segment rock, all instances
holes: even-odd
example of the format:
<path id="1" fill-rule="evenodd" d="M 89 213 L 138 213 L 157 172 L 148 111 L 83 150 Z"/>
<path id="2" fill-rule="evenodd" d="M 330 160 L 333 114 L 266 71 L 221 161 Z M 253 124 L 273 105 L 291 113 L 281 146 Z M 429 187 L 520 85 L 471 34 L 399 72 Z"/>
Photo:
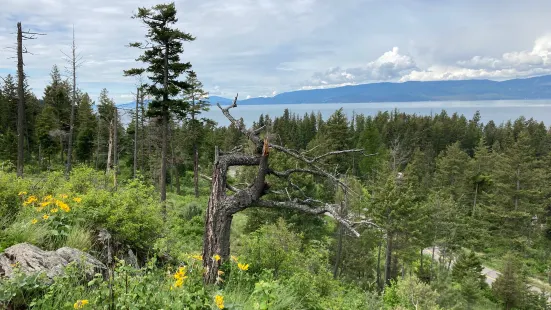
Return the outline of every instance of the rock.
<path id="1" fill-rule="evenodd" d="M 8 248 L 2 253 L 0 253 L 0 277 L 12 277 L 15 264 L 19 264 L 19 267 L 22 272 L 29 274 L 44 272 L 49 279 L 53 279 L 56 276 L 62 274 L 65 266 L 72 262 L 78 264 L 79 268 L 82 268 L 89 277 L 93 277 L 97 273 L 105 274 L 107 270 L 105 265 L 90 255 L 77 249 L 67 247 L 61 248 L 55 251 L 45 251 L 33 245 L 26 243 L 21 243 Z"/>

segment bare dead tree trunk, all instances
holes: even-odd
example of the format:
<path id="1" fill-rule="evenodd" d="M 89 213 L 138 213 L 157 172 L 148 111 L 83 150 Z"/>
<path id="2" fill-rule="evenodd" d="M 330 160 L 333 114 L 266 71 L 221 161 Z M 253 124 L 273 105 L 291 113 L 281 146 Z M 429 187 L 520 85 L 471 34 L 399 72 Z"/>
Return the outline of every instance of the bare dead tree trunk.
<path id="1" fill-rule="evenodd" d="M 114 186 L 116 189 L 117 185 L 118 161 L 118 110 L 115 106 L 114 109 L 114 119 L 113 140 L 113 154 L 114 182 Z"/>
<path id="2" fill-rule="evenodd" d="M 246 130 L 241 122 L 237 122 L 229 113 L 229 109 L 236 107 L 237 95 L 232 105 L 224 109 L 218 104 L 224 115 L 256 146 L 253 156 L 241 152 L 241 148 L 236 148 L 233 152 L 222 153 L 216 148 L 212 180 L 212 188 L 207 209 L 203 242 L 203 252 L 204 282 L 210 284 L 215 283 L 220 265 L 230 256 L 230 231 L 232 219 L 234 214 L 251 207 L 259 207 L 279 209 L 288 209 L 316 215 L 328 214 L 355 235 L 360 236 L 348 219 L 343 219 L 336 210 L 336 206 L 322 203 L 309 199 L 305 200 L 293 199 L 287 199 L 283 201 L 273 201 L 260 199 L 270 190 L 266 180 L 266 175 L 273 175 L 280 178 L 286 178 L 295 173 L 307 173 L 328 178 L 334 181 L 340 186 L 347 187 L 344 183 L 318 166 L 318 161 L 328 156 L 362 151 L 358 150 L 335 151 L 313 158 L 307 158 L 302 154 L 278 145 L 270 144 L 267 138 L 263 140 L 259 137 L 260 129 L 254 130 Z M 227 171 L 230 166 L 257 166 L 258 170 L 252 183 L 244 189 L 238 189 L 227 183 Z M 291 169 L 281 172 L 275 171 L 269 168 L 268 161 L 270 149 L 274 149 L 296 159 L 308 167 Z M 233 191 L 234 195 L 228 195 L 226 189 Z M 368 221 L 363 224 L 374 224 Z"/>
<path id="3" fill-rule="evenodd" d="M 138 147 L 138 106 L 140 98 L 140 89 L 138 86 L 137 91 L 135 107 L 135 123 L 134 144 L 133 165 L 133 177 L 136 178 L 137 174 L 137 168 L 138 164 L 137 161 L 138 155 L 137 157 Z"/>
<path id="4" fill-rule="evenodd" d="M 385 285 L 386 285 L 390 284 L 391 274 L 392 254 L 392 236 L 391 234 L 387 234 L 386 250 L 385 259 L 385 271 L 384 275 L 385 279 Z"/>
<path id="5" fill-rule="evenodd" d="M 101 119 L 100 117 L 96 117 L 97 123 L 97 138 L 96 153 L 96 157 L 95 168 L 98 169 L 99 165 L 100 146 L 100 135 L 101 137 L 100 131 L 101 125 L 100 127 Z"/>
<path id="6" fill-rule="evenodd" d="M 335 263 L 333 273 L 333 278 L 335 279 L 337 278 L 341 260 L 342 256 L 343 237 L 344 233 L 344 228 L 339 223 L 338 228 L 337 248 Z M 344 202 L 341 202 L 341 206 L 339 212 L 342 217 L 345 212 L 346 212 L 347 204 L 347 193 L 345 188 L 344 193 Z"/>
<path id="7" fill-rule="evenodd" d="M 107 161 L 107 173 L 109 173 L 112 167 L 112 162 L 113 142 L 113 132 L 114 128 L 113 124 L 114 120 L 111 120 L 109 126 L 109 133 Z"/>
<path id="8" fill-rule="evenodd" d="M 24 86 L 23 53 L 23 35 L 20 21 L 17 24 L 18 31 L 17 32 L 17 52 L 18 84 L 18 108 L 17 131 L 18 137 L 17 160 L 17 176 L 23 178 L 24 162 L 24 115 L 25 111 L 24 104 L 24 91 L 23 84 Z"/>
<path id="9" fill-rule="evenodd" d="M 70 60 L 72 68 L 72 76 L 73 80 L 72 87 L 72 97 L 70 117 L 70 126 L 68 142 L 67 158 L 66 169 L 66 177 L 68 178 L 72 168 L 72 154 L 73 146 L 74 124 L 75 113 L 76 97 L 76 69 L 77 65 L 76 52 L 75 38 L 74 31 L 74 25 L 73 28 L 72 54 L 72 56 Z"/>
<path id="10" fill-rule="evenodd" d="M 194 185 L 195 197 L 197 198 L 199 197 L 198 178 L 199 175 L 198 170 L 198 157 L 197 136 L 197 132 L 194 132 L 193 142 L 194 164 Z M 195 118 L 195 109 L 191 109 L 193 110 L 192 115 L 192 125 L 194 129 L 196 129 Z M 192 105 L 195 106 L 195 98 L 193 95 L 192 100 Z"/>
<path id="11" fill-rule="evenodd" d="M 382 240 L 379 244 L 378 249 L 377 263 L 376 276 L 376 281 L 377 287 L 380 291 L 382 289 L 381 278 L 381 272 L 380 267 L 382 247 Z"/>
<path id="12" fill-rule="evenodd" d="M 475 211 L 477 202 L 477 198 L 478 194 L 479 183 L 477 182 L 475 186 L 474 200 L 473 202 L 472 217 L 476 216 L 475 215 Z"/>
<path id="13" fill-rule="evenodd" d="M 194 149 L 194 181 L 195 197 L 198 198 L 199 196 L 199 191 L 198 178 L 199 174 L 198 169 L 198 148 L 196 142 L 193 147 Z"/>

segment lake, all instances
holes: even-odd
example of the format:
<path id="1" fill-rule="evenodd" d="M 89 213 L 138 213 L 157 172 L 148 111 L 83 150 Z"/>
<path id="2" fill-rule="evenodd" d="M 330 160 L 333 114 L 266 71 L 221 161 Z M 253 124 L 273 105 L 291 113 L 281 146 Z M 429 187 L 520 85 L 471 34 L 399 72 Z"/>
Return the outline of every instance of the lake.
<path id="1" fill-rule="evenodd" d="M 236 119 L 243 118 L 248 127 L 262 115 L 268 114 L 272 119 L 276 116 L 281 116 L 286 108 L 291 112 L 302 116 L 307 113 L 320 111 L 325 120 L 337 110 L 342 107 L 349 118 L 354 114 L 375 115 L 380 111 L 391 111 L 395 109 L 410 114 L 426 115 L 437 114 L 444 110 L 450 115 L 456 112 L 465 115 L 467 119 L 471 119 L 475 112 L 479 111 L 481 115 L 481 121 L 485 124 L 492 119 L 497 124 L 515 119 L 522 115 L 527 119 L 533 118 L 539 122 L 543 121 L 547 127 L 551 124 L 551 100 L 528 100 L 524 101 L 514 100 L 494 100 L 490 101 L 444 101 L 410 102 L 360 103 L 349 103 L 337 104 L 333 103 L 321 104 L 291 104 L 269 105 L 239 105 L 229 111 Z M 224 116 L 218 107 L 214 106 L 202 116 L 215 120 L 219 125 L 227 126 L 229 122 Z"/>

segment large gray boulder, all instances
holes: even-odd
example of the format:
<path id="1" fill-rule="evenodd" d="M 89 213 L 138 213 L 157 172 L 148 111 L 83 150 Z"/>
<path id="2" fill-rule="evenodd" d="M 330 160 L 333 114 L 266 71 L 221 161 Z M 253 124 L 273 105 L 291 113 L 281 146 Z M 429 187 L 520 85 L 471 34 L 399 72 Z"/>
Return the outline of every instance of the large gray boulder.
<path id="1" fill-rule="evenodd" d="M 62 274 L 64 267 L 74 261 L 89 277 L 93 277 L 97 273 L 105 274 L 107 270 L 106 266 L 101 262 L 90 255 L 77 249 L 66 247 L 61 248 L 55 251 L 45 251 L 33 245 L 26 243 L 22 243 L 10 247 L 0 254 L 0 278 L 5 277 L 12 277 L 14 274 L 14 267 L 17 263 L 22 272 L 29 274 L 44 272 L 49 279 L 53 279 L 56 276 Z"/>

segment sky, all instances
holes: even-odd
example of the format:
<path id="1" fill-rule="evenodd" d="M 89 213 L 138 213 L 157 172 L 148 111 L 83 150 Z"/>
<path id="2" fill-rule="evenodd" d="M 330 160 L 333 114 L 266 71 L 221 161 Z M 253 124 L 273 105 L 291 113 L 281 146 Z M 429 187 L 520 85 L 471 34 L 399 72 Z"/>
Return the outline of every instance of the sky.
<path id="1" fill-rule="evenodd" d="M 231 98 L 238 92 L 241 98 L 271 96 L 288 91 L 388 81 L 393 82 L 464 79 L 483 79 L 501 80 L 551 74 L 551 24 L 547 12 L 551 12 L 551 0 L 461 0 L 175 0 L 179 19 L 177 27 L 195 36 L 196 40 L 185 44 L 182 59 L 190 62 L 209 94 Z M 16 22 L 21 21 L 24 29 L 47 34 L 24 44 L 32 54 L 25 54 L 25 69 L 34 93 L 41 99 L 45 85 L 49 85 L 52 66 L 56 63 L 67 77 L 67 60 L 63 53 L 69 53 L 74 25 L 77 50 L 84 60 L 77 72 L 77 86 L 95 99 L 104 87 L 118 104 L 133 101 L 136 83 L 135 78 L 122 76 L 123 70 L 141 65 L 135 61 L 141 51 L 127 47 L 128 43 L 143 40 L 147 29 L 138 21 L 130 18 L 138 7 L 149 7 L 162 2 L 147 0 L 0 0 L 0 77 L 15 72 L 14 51 L 8 48 L 15 45 Z"/>

